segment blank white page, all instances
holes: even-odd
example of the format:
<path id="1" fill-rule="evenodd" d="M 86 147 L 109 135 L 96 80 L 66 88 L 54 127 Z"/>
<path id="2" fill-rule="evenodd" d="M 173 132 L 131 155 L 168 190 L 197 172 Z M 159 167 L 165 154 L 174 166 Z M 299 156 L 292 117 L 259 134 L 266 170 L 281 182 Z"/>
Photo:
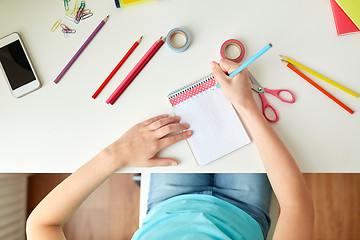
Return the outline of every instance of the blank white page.
<path id="1" fill-rule="evenodd" d="M 220 88 L 213 87 L 190 98 L 173 107 L 175 114 L 181 117 L 181 122 L 190 123 L 190 128 L 193 132 L 193 135 L 189 138 L 187 140 L 198 165 L 204 165 L 209 163 L 251 142 L 245 130 L 232 105 Z"/>

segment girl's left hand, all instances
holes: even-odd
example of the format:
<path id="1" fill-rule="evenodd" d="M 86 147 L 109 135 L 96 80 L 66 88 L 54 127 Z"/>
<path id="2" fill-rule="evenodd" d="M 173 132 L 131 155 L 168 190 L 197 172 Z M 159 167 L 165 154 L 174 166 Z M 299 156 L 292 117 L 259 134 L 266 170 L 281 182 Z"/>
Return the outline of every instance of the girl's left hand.
<path id="1" fill-rule="evenodd" d="M 179 123 L 181 117 L 175 116 L 161 115 L 137 124 L 130 129 L 119 139 L 109 146 L 104 151 L 108 153 L 118 163 L 119 169 L 123 167 L 142 167 L 165 166 L 171 166 L 178 165 L 177 161 L 171 158 L 160 158 L 154 156 L 163 149 L 171 145 L 189 137 L 192 135 L 192 131 L 188 130 L 177 134 L 172 134 L 176 132 L 189 129 L 189 124 L 185 123 Z"/>

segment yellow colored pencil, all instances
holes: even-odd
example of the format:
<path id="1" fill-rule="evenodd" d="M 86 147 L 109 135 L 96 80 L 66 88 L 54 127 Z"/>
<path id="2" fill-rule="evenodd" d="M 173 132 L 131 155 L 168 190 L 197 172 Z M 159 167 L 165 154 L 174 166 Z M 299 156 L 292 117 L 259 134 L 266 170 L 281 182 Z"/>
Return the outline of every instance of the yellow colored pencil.
<path id="1" fill-rule="evenodd" d="M 358 98 L 360 95 L 345 87 L 329 79 L 314 71 L 308 68 L 293 60 L 287 57 L 280 55 L 281 58 L 287 62 L 309 73 L 332 85 L 355 97 Z"/>

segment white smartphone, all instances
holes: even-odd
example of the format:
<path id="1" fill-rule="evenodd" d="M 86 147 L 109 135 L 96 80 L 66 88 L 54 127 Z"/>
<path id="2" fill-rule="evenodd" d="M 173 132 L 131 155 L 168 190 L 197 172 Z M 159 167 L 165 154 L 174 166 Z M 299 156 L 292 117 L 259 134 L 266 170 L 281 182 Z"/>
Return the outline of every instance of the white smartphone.
<path id="1" fill-rule="evenodd" d="M 0 40 L 0 67 L 14 97 L 20 97 L 25 95 L 41 87 L 41 84 L 36 74 L 28 56 L 26 52 L 23 44 L 18 33 L 13 33 L 1 39 Z"/>

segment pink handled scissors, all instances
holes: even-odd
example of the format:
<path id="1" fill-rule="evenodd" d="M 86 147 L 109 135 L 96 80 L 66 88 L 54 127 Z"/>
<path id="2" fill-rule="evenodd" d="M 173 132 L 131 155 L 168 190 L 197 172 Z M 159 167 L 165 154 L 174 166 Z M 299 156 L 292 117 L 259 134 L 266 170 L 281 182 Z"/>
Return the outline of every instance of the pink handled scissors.
<path id="1" fill-rule="evenodd" d="M 262 108 L 263 114 L 268 121 L 273 122 L 277 122 L 279 119 L 276 111 L 268 102 L 264 94 L 268 93 L 276 97 L 282 101 L 288 103 L 293 103 L 295 102 L 295 98 L 294 94 L 290 91 L 285 89 L 271 89 L 263 88 L 257 81 L 253 75 L 249 72 L 249 75 L 251 84 L 251 88 L 258 93 L 261 99 L 262 103 Z M 275 116 L 275 119 L 270 119 L 267 115 L 265 111 L 267 108 L 271 109 L 271 110 Z M 283 92 L 287 92 L 286 93 L 290 94 L 291 98 L 289 100 L 282 97 L 279 94 Z"/>

